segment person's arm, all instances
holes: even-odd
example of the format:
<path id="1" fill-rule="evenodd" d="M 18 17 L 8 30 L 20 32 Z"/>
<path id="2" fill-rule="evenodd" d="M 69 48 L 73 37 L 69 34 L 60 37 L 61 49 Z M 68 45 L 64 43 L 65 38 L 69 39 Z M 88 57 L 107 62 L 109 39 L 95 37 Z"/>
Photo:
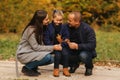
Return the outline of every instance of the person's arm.
<path id="1" fill-rule="evenodd" d="M 78 50 L 78 44 L 77 43 L 68 41 L 67 44 L 68 44 L 70 49 Z"/>
<path id="2" fill-rule="evenodd" d="M 63 24 L 62 27 L 62 38 L 65 42 L 66 39 L 69 39 L 69 33 L 68 29 L 67 24 Z"/>
<path id="3" fill-rule="evenodd" d="M 33 50 L 38 51 L 52 51 L 53 49 L 53 45 L 49 46 L 39 45 L 35 37 L 35 34 L 33 32 L 34 29 L 32 28 L 30 28 L 26 30 L 24 34 L 25 36 L 26 34 L 27 40 Z"/>
<path id="4" fill-rule="evenodd" d="M 85 43 L 78 44 L 78 49 L 81 50 L 89 50 L 87 51 L 94 50 L 96 47 L 96 36 L 94 30 L 90 28 L 89 28 L 86 30 L 87 42 Z"/>
<path id="5" fill-rule="evenodd" d="M 60 44 L 52 45 L 42 45 L 38 44 L 36 38 L 35 40 L 35 36 L 33 32 L 29 37 L 28 40 L 29 43 L 33 50 L 38 51 L 50 51 L 57 50 L 61 51 L 62 49 L 61 45 Z M 30 31 L 29 29 L 28 31 Z"/>
<path id="6" fill-rule="evenodd" d="M 35 37 L 35 35 L 33 34 L 29 37 L 28 41 L 32 48 L 33 49 L 36 51 L 52 51 L 53 49 L 53 45 L 48 46 L 46 45 L 39 45 L 36 40 Z"/>

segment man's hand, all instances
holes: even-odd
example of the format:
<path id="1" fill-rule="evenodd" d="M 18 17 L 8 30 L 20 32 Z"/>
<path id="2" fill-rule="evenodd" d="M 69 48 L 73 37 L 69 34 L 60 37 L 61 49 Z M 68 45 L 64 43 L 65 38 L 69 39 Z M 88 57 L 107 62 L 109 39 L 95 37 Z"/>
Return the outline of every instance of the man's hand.
<path id="1" fill-rule="evenodd" d="M 62 50 L 62 46 L 60 44 L 56 44 L 55 46 L 54 44 L 54 50 L 57 50 L 61 51 Z"/>
<path id="2" fill-rule="evenodd" d="M 68 39 L 63 40 L 68 43 L 71 41 Z"/>
<path id="3" fill-rule="evenodd" d="M 74 42 L 68 42 L 68 44 L 71 50 L 72 49 L 76 49 L 77 50 L 78 48 L 78 44 Z"/>

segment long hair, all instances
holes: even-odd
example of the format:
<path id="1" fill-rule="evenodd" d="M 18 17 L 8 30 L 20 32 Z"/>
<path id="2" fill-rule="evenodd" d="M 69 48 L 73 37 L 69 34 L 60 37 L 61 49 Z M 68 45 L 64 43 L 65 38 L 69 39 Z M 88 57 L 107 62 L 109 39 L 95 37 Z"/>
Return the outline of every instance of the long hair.
<path id="1" fill-rule="evenodd" d="M 37 39 L 38 44 L 42 44 L 43 36 L 43 21 L 46 17 L 47 16 L 47 12 L 43 10 L 37 10 L 34 14 L 33 18 L 31 20 L 25 28 L 22 34 L 24 33 L 24 32 L 30 25 L 34 27 L 36 29 L 34 30 L 36 41 Z"/>

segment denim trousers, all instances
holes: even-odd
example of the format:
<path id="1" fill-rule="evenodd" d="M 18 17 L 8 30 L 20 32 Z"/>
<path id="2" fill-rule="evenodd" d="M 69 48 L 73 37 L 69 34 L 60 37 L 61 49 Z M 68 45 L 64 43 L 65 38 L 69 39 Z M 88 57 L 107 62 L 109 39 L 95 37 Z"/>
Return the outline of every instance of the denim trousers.
<path id="1" fill-rule="evenodd" d="M 71 67 L 77 65 L 81 64 L 79 63 L 81 62 L 85 63 L 85 66 L 88 70 L 88 68 L 91 69 L 93 68 L 93 64 L 92 60 L 93 58 L 92 57 L 92 53 L 88 51 L 76 51 L 78 52 L 73 52 L 71 53 L 70 51 L 69 58 L 69 66 Z"/>
<path id="2" fill-rule="evenodd" d="M 25 68 L 26 67 L 29 69 L 33 69 L 38 67 L 39 66 L 47 65 L 53 63 L 54 62 L 54 58 L 50 55 L 52 54 L 47 54 L 42 60 L 38 61 L 28 62 L 30 63 L 25 64 Z"/>
<path id="3" fill-rule="evenodd" d="M 69 57 L 69 53 L 68 53 L 66 48 L 63 48 L 62 51 L 54 51 L 55 56 L 54 57 L 54 68 L 59 68 L 59 64 L 62 64 L 63 66 L 63 68 L 67 68 L 69 63 L 68 64 Z"/>

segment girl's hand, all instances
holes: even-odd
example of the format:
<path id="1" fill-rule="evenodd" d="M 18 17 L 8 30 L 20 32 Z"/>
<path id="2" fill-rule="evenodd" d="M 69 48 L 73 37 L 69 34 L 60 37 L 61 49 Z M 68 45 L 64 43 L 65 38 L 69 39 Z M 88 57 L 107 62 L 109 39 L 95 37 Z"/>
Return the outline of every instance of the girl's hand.
<path id="1" fill-rule="evenodd" d="M 59 34 L 58 33 L 56 38 L 59 43 L 63 43 L 61 42 L 63 41 L 61 35 Z"/>
<path id="2" fill-rule="evenodd" d="M 54 44 L 54 50 L 57 50 L 61 51 L 62 50 L 62 46 L 60 44 L 56 44 L 55 46 Z"/>

